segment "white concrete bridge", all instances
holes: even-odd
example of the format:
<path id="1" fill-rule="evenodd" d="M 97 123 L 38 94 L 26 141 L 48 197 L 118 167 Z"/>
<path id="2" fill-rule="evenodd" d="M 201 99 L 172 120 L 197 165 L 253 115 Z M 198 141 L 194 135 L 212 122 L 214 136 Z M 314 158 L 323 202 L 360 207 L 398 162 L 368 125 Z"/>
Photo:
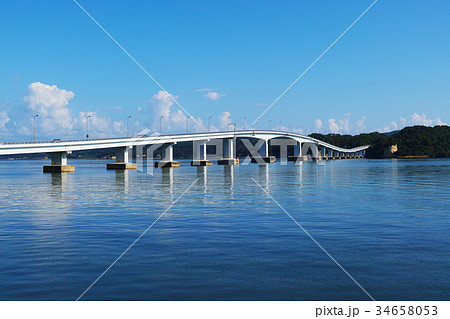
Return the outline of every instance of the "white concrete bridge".
<path id="1" fill-rule="evenodd" d="M 286 138 L 294 148 L 294 155 L 288 159 L 296 162 L 309 158 L 318 160 L 327 159 L 361 158 L 365 156 L 365 150 L 370 146 L 362 146 L 350 149 L 341 148 L 304 135 L 287 132 L 260 130 L 244 130 L 238 131 L 195 133 L 164 135 L 144 135 L 125 138 L 114 138 L 71 140 L 62 140 L 27 142 L 0 142 L 0 155 L 9 155 L 47 153 L 51 158 L 52 164 L 44 167 L 44 172 L 73 172 L 75 166 L 67 164 L 67 155 L 75 151 L 116 148 L 116 163 L 108 164 L 108 169 L 123 169 L 136 168 L 136 164 L 132 163 L 130 151 L 134 147 L 139 148 L 151 146 L 163 148 L 163 160 L 156 162 L 155 167 L 179 166 L 179 162 L 173 160 L 173 145 L 182 142 L 194 142 L 192 166 L 208 166 L 212 164 L 206 151 L 206 146 L 212 144 L 220 147 L 220 151 L 215 153 L 222 155 L 218 160 L 218 165 L 235 165 L 239 163 L 235 153 L 236 138 L 257 139 L 258 142 L 254 145 L 249 142 L 245 143 L 250 152 L 253 161 L 262 164 L 275 162 L 275 157 L 269 155 L 269 140 L 272 145 L 280 145 L 275 141 Z"/>

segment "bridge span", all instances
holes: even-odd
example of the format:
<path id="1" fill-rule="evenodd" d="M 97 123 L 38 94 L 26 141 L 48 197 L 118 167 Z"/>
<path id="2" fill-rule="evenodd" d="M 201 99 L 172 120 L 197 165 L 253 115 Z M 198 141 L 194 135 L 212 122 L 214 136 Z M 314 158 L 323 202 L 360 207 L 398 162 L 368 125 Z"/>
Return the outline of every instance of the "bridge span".
<path id="1" fill-rule="evenodd" d="M 309 159 L 317 160 L 330 159 L 363 158 L 368 145 L 349 149 L 341 148 L 308 136 L 289 132 L 262 130 L 243 130 L 239 131 L 211 132 L 162 135 L 139 135 L 131 137 L 73 140 L 62 140 L 27 142 L 0 142 L 0 155 L 10 155 L 48 153 L 51 159 L 51 165 L 44 166 L 44 172 L 74 172 L 74 166 L 67 163 L 67 155 L 75 151 L 116 148 L 116 162 L 107 165 L 107 169 L 136 169 L 136 163 L 132 163 L 131 152 L 133 148 L 142 149 L 146 147 L 161 148 L 163 156 L 161 160 L 155 163 L 155 167 L 179 167 L 179 162 L 173 160 L 173 145 L 183 142 L 193 142 L 193 159 L 190 165 L 197 166 L 207 166 L 212 165 L 212 161 L 208 160 L 206 148 L 207 145 L 216 145 L 216 154 L 220 155 L 217 162 L 220 165 L 238 165 L 239 161 L 236 155 L 236 138 L 256 139 L 257 143 L 253 144 L 248 141 L 244 141 L 251 154 L 252 161 L 261 164 L 271 163 L 276 161 L 275 157 L 269 155 L 269 140 L 271 145 L 282 145 L 276 142 L 282 140 L 288 140 L 289 144 L 294 146 L 294 156 L 290 156 L 288 160 L 297 162 Z"/>

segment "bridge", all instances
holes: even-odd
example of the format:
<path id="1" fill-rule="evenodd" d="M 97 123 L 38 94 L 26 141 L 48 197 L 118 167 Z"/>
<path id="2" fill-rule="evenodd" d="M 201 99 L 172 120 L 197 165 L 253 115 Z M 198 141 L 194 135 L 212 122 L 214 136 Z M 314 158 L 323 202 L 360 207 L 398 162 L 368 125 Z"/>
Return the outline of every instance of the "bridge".
<path id="1" fill-rule="evenodd" d="M 73 172 L 75 168 L 67 163 L 67 155 L 75 151 L 102 149 L 108 149 L 112 148 L 116 150 L 116 162 L 107 165 L 107 169 L 134 169 L 138 166 L 132 162 L 131 152 L 133 148 L 144 150 L 162 148 L 162 157 L 160 161 L 155 162 L 155 167 L 179 167 L 179 162 L 173 160 L 173 146 L 178 143 L 185 142 L 193 142 L 193 155 L 192 166 L 211 166 L 213 162 L 207 158 L 207 145 L 215 145 L 217 162 L 220 165 L 239 165 L 239 160 L 236 155 L 236 138 L 247 139 L 244 143 L 250 152 L 252 162 L 263 164 L 271 163 L 276 161 L 275 156 L 269 156 L 269 140 L 272 145 L 282 145 L 278 141 L 283 140 L 294 146 L 294 156 L 290 156 L 288 160 L 297 162 L 311 159 L 315 160 L 332 159 L 363 158 L 368 145 L 349 149 L 341 148 L 311 137 L 299 134 L 288 132 L 264 130 L 244 130 L 240 131 L 210 132 L 163 135 L 139 135 L 131 137 L 72 140 L 61 140 L 26 142 L 0 142 L 0 155 L 12 155 L 48 153 L 51 159 L 51 165 L 44 166 L 44 172 Z M 256 139 L 256 144 L 251 144 L 250 139 Z"/>

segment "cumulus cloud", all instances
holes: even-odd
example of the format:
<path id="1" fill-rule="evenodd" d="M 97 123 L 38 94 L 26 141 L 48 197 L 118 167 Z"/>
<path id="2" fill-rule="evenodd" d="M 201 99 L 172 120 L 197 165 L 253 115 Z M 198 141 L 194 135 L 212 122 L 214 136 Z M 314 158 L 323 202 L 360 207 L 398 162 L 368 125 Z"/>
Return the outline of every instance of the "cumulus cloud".
<path id="1" fill-rule="evenodd" d="M 148 111 L 150 118 L 150 125 L 155 129 L 159 130 L 159 122 L 162 115 L 163 117 L 161 120 L 162 128 L 163 132 L 182 132 L 186 131 L 187 117 L 180 109 L 175 110 L 173 109 L 174 101 L 178 96 L 171 95 L 163 91 L 160 91 L 154 95 L 150 101 Z M 207 129 L 204 124 L 201 118 L 195 118 L 195 123 L 192 119 L 189 119 L 189 131 L 204 131 Z M 211 130 L 215 129 L 212 125 Z M 199 125 L 195 124 L 196 121 Z"/>
<path id="2" fill-rule="evenodd" d="M 79 112 L 78 117 L 74 121 L 76 128 L 75 132 L 81 132 L 85 133 L 86 129 L 86 123 L 88 120 L 88 132 L 90 137 L 102 138 L 106 137 L 110 137 L 116 135 L 125 136 L 126 130 L 126 125 L 121 121 L 113 121 L 109 118 L 104 117 L 100 116 L 95 112 Z"/>
<path id="3" fill-rule="evenodd" d="M 76 95 L 73 92 L 58 88 L 56 85 L 48 85 L 38 82 L 30 84 L 26 93 L 23 99 L 27 106 L 28 109 L 39 115 L 40 130 L 45 134 L 53 133 L 58 134 L 66 133 L 72 131 L 74 127 L 70 110 L 66 107 L 71 99 Z"/>
<path id="4" fill-rule="evenodd" d="M 34 115 L 39 115 L 36 119 L 36 131 L 38 139 L 67 138 L 84 137 L 86 128 L 86 116 L 90 116 L 89 121 L 89 135 L 92 137 L 104 137 L 118 135 L 123 135 L 126 131 L 125 126 L 122 121 L 113 122 L 111 119 L 101 116 L 94 112 L 81 112 L 73 117 L 69 102 L 75 97 L 75 92 L 59 88 L 55 85 L 49 85 L 39 82 L 34 82 L 29 85 L 23 99 L 25 104 L 19 105 L 13 108 L 9 111 L 0 111 L 0 132 L 5 136 L 18 138 L 29 137 L 33 136 Z"/>
<path id="5" fill-rule="evenodd" d="M 7 124 L 10 120 L 6 111 L 2 111 L 4 112 L 0 112 L 0 131 L 6 131 L 6 122 Z"/>
<path id="6" fill-rule="evenodd" d="M 321 120 L 320 119 L 316 119 L 314 122 L 314 129 L 317 133 L 322 127 L 322 125 L 323 125 Z"/>
<path id="7" fill-rule="evenodd" d="M 418 113 L 413 113 L 411 116 L 411 123 L 417 125 L 432 126 L 434 122 L 432 119 L 427 119 L 426 115 L 423 113 L 422 115 L 416 114 Z M 436 120 L 439 122 L 441 122 L 439 118 Z"/>
<path id="8" fill-rule="evenodd" d="M 225 111 L 219 116 L 218 121 L 219 129 L 223 130 L 227 130 L 228 128 L 228 124 L 232 123 L 232 120 L 230 112 Z"/>
<path id="9" fill-rule="evenodd" d="M 358 119 L 357 124 L 357 133 L 361 133 L 365 131 L 366 131 L 367 128 L 366 128 L 365 124 L 366 116 L 361 117 L 363 118 Z"/>
<path id="10" fill-rule="evenodd" d="M 328 121 L 328 126 L 329 130 L 333 133 L 349 133 L 351 128 L 350 121 L 350 113 L 346 113 L 341 119 L 337 120 L 331 117 Z"/>
<path id="11" fill-rule="evenodd" d="M 402 117 L 397 121 L 394 120 L 385 125 L 382 129 L 379 129 L 379 131 L 387 132 L 401 129 L 406 126 L 411 125 L 435 126 L 438 125 L 446 125 L 440 118 L 432 119 L 427 118 L 427 116 L 423 113 L 420 115 L 416 113 L 412 113 L 414 114 L 410 115 L 410 119 L 408 120 Z"/>

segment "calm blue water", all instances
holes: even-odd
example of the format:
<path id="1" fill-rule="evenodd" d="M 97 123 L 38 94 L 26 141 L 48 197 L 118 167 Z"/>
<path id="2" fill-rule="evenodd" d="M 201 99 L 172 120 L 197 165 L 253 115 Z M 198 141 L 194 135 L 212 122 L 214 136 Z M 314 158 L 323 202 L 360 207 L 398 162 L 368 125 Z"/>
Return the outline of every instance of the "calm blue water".
<path id="1" fill-rule="evenodd" d="M 376 300 L 448 300 L 450 296 L 449 210 L 450 204 L 450 160 L 349 160 L 331 161 L 322 167 L 308 161 L 301 166 L 273 164 L 266 166 L 252 165 L 232 167 L 213 166 L 206 168 L 189 167 L 187 162 L 180 168 L 156 171 L 153 176 L 136 171 L 121 172 L 107 171 L 103 160 L 70 160 L 77 167 L 74 174 L 55 175 L 42 173 L 42 166 L 49 161 L 0 161 L 0 300 L 75 300 L 195 179 L 200 179 L 98 282 L 82 300 L 368 300 L 368 296 L 251 180 L 256 179 Z"/>

